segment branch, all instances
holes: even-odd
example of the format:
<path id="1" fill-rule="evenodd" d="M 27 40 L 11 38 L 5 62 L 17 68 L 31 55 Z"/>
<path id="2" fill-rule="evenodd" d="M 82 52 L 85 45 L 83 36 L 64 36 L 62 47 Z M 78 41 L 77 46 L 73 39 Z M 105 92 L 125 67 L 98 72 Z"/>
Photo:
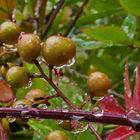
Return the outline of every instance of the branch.
<path id="1" fill-rule="evenodd" d="M 75 24 L 82 13 L 83 9 L 88 2 L 90 0 L 84 0 L 83 4 L 81 6 L 75 16 L 71 21 L 70 24 L 64 34 L 64 36 L 67 36 Z"/>
<path id="2" fill-rule="evenodd" d="M 37 60 L 34 60 L 35 65 L 37 66 L 40 72 L 43 77 L 55 90 L 60 97 L 72 108 L 75 108 L 75 105 L 65 96 L 62 92 L 53 82 L 53 81 L 48 78 L 45 74 L 43 70 L 39 64 Z"/>
<path id="3" fill-rule="evenodd" d="M 51 17 L 50 17 L 46 27 L 44 30 L 44 32 L 42 36 L 42 39 L 46 36 L 53 23 L 53 21 L 54 21 L 57 14 L 63 5 L 65 0 L 60 0 L 57 5 L 56 9 L 54 9 L 53 13 L 52 11 Z"/>
<path id="4" fill-rule="evenodd" d="M 90 122 L 88 125 L 88 127 L 95 135 L 98 140 L 102 140 L 98 133 L 97 132 L 94 128 Z"/>
<path id="5" fill-rule="evenodd" d="M 0 117 L 6 117 L 11 116 L 9 117 L 31 118 L 29 117 L 36 118 L 36 117 L 50 119 L 69 120 L 76 120 L 81 121 L 96 122 L 109 124 L 113 124 L 129 126 L 133 127 L 136 131 L 140 131 L 140 117 L 135 117 L 131 116 L 129 117 L 126 115 L 119 114 L 115 113 L 114 114 L 106 112 L 102 113 L 94 113 L 92 112 L 75 109 L 70 110 L 62 109 L 44 109 L 44 110 L 33 108 L 27 109 L 29 108 L 19 109 L 12 108 L 8 108 L 2 107 L 4 108 L 0 108 Z"/>

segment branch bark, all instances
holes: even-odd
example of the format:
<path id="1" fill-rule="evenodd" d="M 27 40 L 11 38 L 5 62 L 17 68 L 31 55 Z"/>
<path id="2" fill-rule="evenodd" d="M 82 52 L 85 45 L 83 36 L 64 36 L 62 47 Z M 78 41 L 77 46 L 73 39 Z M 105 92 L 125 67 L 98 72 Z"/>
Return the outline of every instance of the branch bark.
<path id="1" fill-rule="evenodd" d="M 123 125 L 132 127 L 135 131 L 140 131 L 140 117 L 136 117 L 130 116 L 114 113 L 112 113 L 114 114 L 105 112 L 103 113 L 94 113 L 92 112 L 75 109 L 68 110 L 66 109 L 47 109 L 43 110 L 35 108 L 33 108 L 27 109 L 29 108 L 21 109 L 9 108 L 1 107 L 0 110 L 0 117 L 9 117 L 7 116 L 13 117 L 28 118 L 33 117 L 31 118 L 36 118 L 36 117 L 49 119 L 70 120 L 86 121 L 91 122 L 97 122 L 101 123 L 112 124 Z"/>

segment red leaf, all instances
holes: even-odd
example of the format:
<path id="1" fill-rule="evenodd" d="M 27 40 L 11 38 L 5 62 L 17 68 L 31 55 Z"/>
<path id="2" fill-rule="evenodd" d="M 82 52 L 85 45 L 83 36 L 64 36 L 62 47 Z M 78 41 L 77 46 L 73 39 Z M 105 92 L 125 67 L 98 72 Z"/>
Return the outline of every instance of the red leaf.
<path id="1" fill-rule="evenodd" d="M 100 101 L 99 106 L 103 111 L 104 109 L 104 112 L 115 113 L 123 114 L 124 116 L 125 112 L 121 106 L 119 104 L 115 98 L 111 95 L 108 95 L 106 96 Z"/>
<path id="2" fill-rule="evenodd" d="M 1 80 L 0 81 L 0 102 L 8 102 L 14 99 L 15 96 L 12 90 L 5 81 Z"/>
<path id="3" fill-rule="evenodd" d="M 130 87 L 129 79 L 128 68 L 128 63 L 126 60 L 125 68 L 125 72 L 124 85 L 124 92 L 125 102 L 125 106 L 127 110 L 131 110 L 130 109 L 132 106 L 132 93 Z"/>
<path id="4" fill-rule="evenodd" d="M 0 124 L 0 139 L 3 140 L 7 140 L 5 131 L 4 130 L 1 123 Z"/>
<path id="5" fill-rule="evenodd" d="M 136 78 L 134 90 L 133 101 L 133 106 L 134 110 L 140 112 L 140 77 L 139 72 L 139 68 L 137 65 L 136 70 Z"/>
<path id="6" fill-rule="evenodd" d="M 132 128 L 125 126 L 120 126 L 118 127 L 111 132 L 107 137 L 106 140 L 127 140 L 125 139 L 136 133 L 138 132 L 135 132 Z"/>

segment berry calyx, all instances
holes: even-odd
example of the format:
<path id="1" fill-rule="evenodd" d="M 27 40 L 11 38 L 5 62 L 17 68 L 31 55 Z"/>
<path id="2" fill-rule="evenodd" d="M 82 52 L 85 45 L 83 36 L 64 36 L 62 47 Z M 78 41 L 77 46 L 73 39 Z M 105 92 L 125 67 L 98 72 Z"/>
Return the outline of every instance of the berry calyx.
<path id="1" fill-rule="evenodd" d="M 44 139 L 47 140 L 68 140 L 68 139 L 65 134 L 65 133 L 59 130 L 55 130 L 55 131 L 50 132 L 46 138 Z"/>
<path id="2" fill-rule="evenodd" d="M 63 65 L 68 63 L 68 61 L 75 57 L 76 53 L 76 46 L 74 42 L 69 38 L 61 36 L 50 36 L 45 42 L 42 47 L 42 51 L 44 58 L 48 64 L 54 65 L 58 66 L 56 65 Z"/>
<path id="3" fill-rule="evenodd" d="M 110 86 L 110 82 L 109 77 L 105 74 L 101 72 L 93 72 L 95 73 L 91 73 L 87 81 L 88 91 L 89 89 L 89 94 L 92 96 L 103 96 L 107 93 L 107 89 L 108 90 Z"/>
<path id="4" fill-rule="evenodd" d="M 15 44 L 16 43 L 18 38 L 20 34 L 20 28 L 16 23 L 9 21 L 5 21 L 7 22 L 3 22 L 0 26 L 0 39 L 3 43 L 8 44 Z"/>
<path id="5" fill-rule="evenodd" d="M 13 87 L 18 88 L 22 87 L 27 86 L 29 80 L 28 75 L 24 68 L 23 67 L 15 66 L 13 67 L 12 67 L 7 71 L 6 78 L 7 82 Z"/>
<path id="6" fill-rule="evenodd" d="M 19 38 L 18 41 L 17 47 L 20 55 L 25 61 L 30 62 L 31 62 L 39 56 L 41 49 L 40 43 L 41 43 L 40 39 L 37 35 L 33 34 L 28 34 L 22 33 Z"/>

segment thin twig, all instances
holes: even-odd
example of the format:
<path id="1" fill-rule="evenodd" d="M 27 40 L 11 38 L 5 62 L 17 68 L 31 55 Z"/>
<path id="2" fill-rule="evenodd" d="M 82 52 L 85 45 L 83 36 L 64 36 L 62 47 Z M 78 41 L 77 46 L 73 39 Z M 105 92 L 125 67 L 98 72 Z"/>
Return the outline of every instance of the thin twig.
<path id="1" fill-rule="evenodd" d="M 124 100 L 124 96 L 111 89 L 110 90 L 109 88 L 108 93 L 116 96 Z"/>
<path id="2" fill-rule="evenodd" d="M 65 1 L 66 0 L 60 0 L 57 5 L 56 9 L 54 9 L 53 13 L 51 15 L 51 17 L 50 17 L 45 29 L 44 30 L 42 37 L 43 40 L 44 38 L 47 34 L 51 27 L 53 23 L 53 21 L 54 21 L 56 16 L 63 5 Z"/>
<path id="3" fill-rule="evenodd" d="M 88 125 L 88 127 L 95 135 L 98 140 L 102 140 L 102 139 L 95 129 L 94 128 L 90 122 Z"/>
<path id="4" fill-rule="evenodd" d="M 74 26 L 78 19 L 82 13 L 83 9 L 85 6 L 89 1 L 90 0 L 84 0 L 84 1 L 81 6 L 78 10 L 75 16 L 71 21 L 70 24 L 67 29 L 63 35 L 66 36 L 68 35 L 71 30 Z"/>
<path id="5" fill-rule="evenodd" d="M 51 81 L 52 79 L 52 74 L 53 66 L 51 65 L 49 65 L 49 77 Z"/>
<path id="6" fill-rule="evenodd" d="M 92 96 L 88 96 L 82 103 L 79 107 L 81 109 L 90 101 L 91 97 Z"/>
<path id="7" fill-rule="evenodd" d="M 72 108 L 75 108 L 75 105 L 65 96 L 62 92 L 53 82 L 53 81 L 48 78 L 45 74 L 43 70 L 39 64 L 37 60 L 34 60 L 35 65 L 37 66 L 40 72 L 43 77 L 55 90 L 60 97 Z"/>
<path id="8" fill-rule="evenodd" d="M 89 77 L 85 75 L 81 73 L 80 73 L 75 70 L 68 68 L 67 67 L 66 71 L 71 74 L 74 74 L 76 77 L 81 78 L 87 80 L 88 78 Z"/>
<path id="9" fill-rule="evenodd" d="M 42 100 L 49 100 L 60 96 L 57 94 L 54 95 L 48 96 L 37 98 L 36 97 L 35 101 Z"/>

